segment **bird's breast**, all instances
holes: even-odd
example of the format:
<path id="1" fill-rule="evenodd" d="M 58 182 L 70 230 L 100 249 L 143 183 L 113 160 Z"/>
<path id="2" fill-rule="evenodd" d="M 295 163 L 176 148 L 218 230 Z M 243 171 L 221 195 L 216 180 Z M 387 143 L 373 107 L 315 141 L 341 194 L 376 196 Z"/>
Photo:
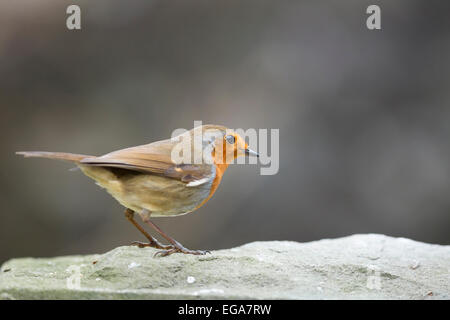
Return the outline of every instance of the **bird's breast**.
<path id="1" fill-rule="evenodd" d="M 213 195 L 216 191 L 226 170 L 228 166 L 228 164 L 214 164 L 214 177 L 212 180 L 210 191 L 208 195 L 195 209 L 199 208 L 207 202 Z"/>

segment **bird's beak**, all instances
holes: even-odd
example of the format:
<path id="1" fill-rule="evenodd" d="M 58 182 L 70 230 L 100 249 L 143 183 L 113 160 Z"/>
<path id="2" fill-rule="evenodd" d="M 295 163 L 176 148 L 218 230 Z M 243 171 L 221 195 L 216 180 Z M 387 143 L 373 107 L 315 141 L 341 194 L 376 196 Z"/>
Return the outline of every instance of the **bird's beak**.
<path id="1" fill-rule="evenodd" d="M 246 148 L 245 151 L 246 156 L 250 156 L 248 155 L 259 157 L 259 154 L 255 151 L 251 150 L 250 148 Z"/>

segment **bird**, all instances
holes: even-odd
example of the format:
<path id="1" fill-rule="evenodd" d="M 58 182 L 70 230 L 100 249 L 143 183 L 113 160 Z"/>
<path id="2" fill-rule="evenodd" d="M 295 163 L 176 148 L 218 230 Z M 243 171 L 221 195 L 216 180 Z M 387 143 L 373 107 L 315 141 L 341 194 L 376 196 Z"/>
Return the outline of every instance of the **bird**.
<path id="1" fill-rule="evenodd" d="M 168 139 L 118 150 L 99 156 L 95 156 L 62 152 L 30 151 L 20 151 L 15 154 L 31 157 L 55 159 L 72 162 L 87 176 L 94 180 L 96 184 L 103 188 L 125 208 L 125 217 L 144 235 L 148 242 L 135 241 L 130 244 L 140 248 L 149 247 L 159 249 L 154 255 L 166 256 L 176 253 L 203 255 L 211 252 L 203 250 L 192 250 L 185 247 L 158 227 L 150 218 L 176 216 L 193 212 L 208 202 L 216 191 L 227 168 L 238 156 L 260 156 L 257 152 L 250 149 L 244 138 L 235 131 L 224 126 L 210 124 L 199 126 Z M 153 229 L 170 244 L 165 245 L 149 234 L 135 219 L 135 212 L 139 215 L 142 221 Z"/>

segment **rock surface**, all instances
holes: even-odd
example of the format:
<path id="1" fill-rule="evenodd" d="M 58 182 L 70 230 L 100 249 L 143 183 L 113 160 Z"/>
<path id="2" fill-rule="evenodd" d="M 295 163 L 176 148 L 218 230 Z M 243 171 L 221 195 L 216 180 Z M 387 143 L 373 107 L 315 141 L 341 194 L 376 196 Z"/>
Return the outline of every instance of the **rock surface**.
<path id="1" fill-rule="evenodd" d="M 304 243 L 283 241 L 255 242 L 231 249 L 215 251 L 205 256 L 196 256 L 176 254 L 166 257 L 152 257 L 156 251 L 152 248 L 120 247 L 104 254 L 84 256 L 73 256 L 50 258 L 21 258 L 8 261 L 0 268 L 0 299 L 216 299 L 439 299 L 450 299 L 450 246 L 431 245 L 402 238 L 393 238 L 381 235 L 369 234 Z"/>

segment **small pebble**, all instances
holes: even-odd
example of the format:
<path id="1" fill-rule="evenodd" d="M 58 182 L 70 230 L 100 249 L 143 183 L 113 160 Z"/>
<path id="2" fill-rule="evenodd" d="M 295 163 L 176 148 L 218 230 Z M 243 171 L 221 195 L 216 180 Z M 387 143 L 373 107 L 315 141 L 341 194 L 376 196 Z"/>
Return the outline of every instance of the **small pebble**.
<path id="1" fill-rule="evenodd" d="M 191 284 L 195 282 L 196 279 L 192 276 L 188 276 L 187 279 L 187 283 Z"/>
<path id="2" fill-rule="evenodd" d="M 128 269 L 133 269 L 131 268 L 139 267 L 141 264 L 134 262 L 132 262 L 128 265 Z"/>

